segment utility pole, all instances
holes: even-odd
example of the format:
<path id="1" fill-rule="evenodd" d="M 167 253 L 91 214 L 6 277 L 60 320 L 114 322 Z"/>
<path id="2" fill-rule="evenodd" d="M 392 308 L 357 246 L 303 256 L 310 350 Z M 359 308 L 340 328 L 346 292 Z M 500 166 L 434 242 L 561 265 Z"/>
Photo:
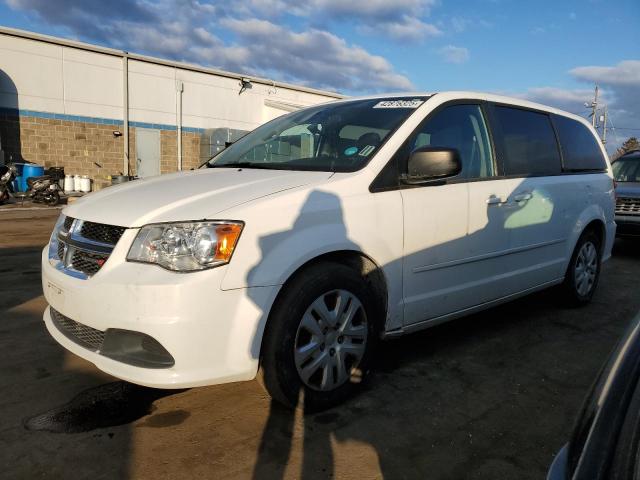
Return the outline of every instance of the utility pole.
<path id="1" fill-rule="evenodd" d="M 594 100 L 591 105 L 592 109 L 592 115 L 591 113 L 592 119 L 592 125 L 595 129 L 596 125 L 596 118 L 598 101 L 598 97 L 599 89 L 597 84 L 595 88 Z"/>

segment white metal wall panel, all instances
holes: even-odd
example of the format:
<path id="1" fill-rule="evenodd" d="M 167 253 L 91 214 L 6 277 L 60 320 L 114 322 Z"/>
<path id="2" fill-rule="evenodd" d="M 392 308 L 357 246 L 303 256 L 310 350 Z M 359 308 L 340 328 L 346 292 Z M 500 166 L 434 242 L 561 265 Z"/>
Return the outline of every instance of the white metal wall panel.
<path id="1" fill-rule="evenodd" d="M 129 60 L 129 96 L 130 120 L 151 123 L 175 125 L 176 121 L 176 101 L 175 68 L 138 61 Z"/>
<path id="2" fill-rule="evenodd" d="M 117 118 L 122 119 L 122 59 L 108 55 L 85 51 L 74 48 L 65 48 L 63 52 L 64 94 L 66 113 L 73 115 L 82 115 L 90 117 Z"/>
<path id="3" fill-rule="evenodd" d="M 123 82 L 122 59 L 117 57 L 70 48 L 64 48 L 63 62 L 65 103 L 67 114 L 106 118 L 121 119 L 123 115 L 123 95 L 122 86 Z"/>
<path id="4" fill-rule="evenodd" d="M 57 44 L 55 40 L 38 40 L 2 33 L 0 37 L 0 68 L 6 75 L 4 80 L 0 79 L 0 106 L 53 113 L 112 119 L 123 119 L 122 58 L 99 51 L 92 51 L 64 44 Z M 251 87 L 240 94 L 240 79 L 226 76 L 141 60 L 129 59 L 129 120 L 135 122 L 176 126 L 176 79 L 184 83 L 182 102 L 183 110 L 182 127 L 209 128 L 225 127 L 234 129 L 249 130 L 286 112 L 280 109 L 265 105 L 265 99 L 300 105 L 310 105 L 332 100 L 330 95 L 305 91 L 298 91 L 293 87 L 266 84 L 255 81 Z"/>
<path id="5" fill-rule="evenodd" d="M 1 106 L 33 110 L 64 113 L 63 97 L 62 62 L 62 47 L 29 40 L 16 38 L 0 35 L 0 68 L 16 87 L 19 97 L 16 103 L 15 93 L 9 91 L 12 87 L 3 82 L 1 102 Z"/>

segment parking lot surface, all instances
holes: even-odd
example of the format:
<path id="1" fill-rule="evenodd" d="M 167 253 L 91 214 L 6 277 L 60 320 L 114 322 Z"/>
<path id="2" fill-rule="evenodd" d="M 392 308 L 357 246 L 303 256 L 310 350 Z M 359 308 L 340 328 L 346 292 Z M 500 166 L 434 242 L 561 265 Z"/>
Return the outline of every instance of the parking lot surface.
<path id="1" fill-rule="evenodd" d="M 314 416 L 288 412 L 272 404 L 256 381 L 178 391 L 160 391 L 131 386 L 101 373 L 94 366 L 65 351 L 50 338 L 41 320 L 45 304 L 40 284 L 39 259 L 60 210 L 0 211 L 0 455 L 1 478 L 139 478 L 251 478 L 262 479 L 301 478 L 543 479 L 553 456 L 568 438 L 582 400 L 604 360 L 639 307 L 640 243 L 618 242 L 612 259 L 605 265 L 593 303 L 582 309 L 566 309 L 551 290 L 382 345 L 377 370 L 364 392 L 341 407 Z"/>

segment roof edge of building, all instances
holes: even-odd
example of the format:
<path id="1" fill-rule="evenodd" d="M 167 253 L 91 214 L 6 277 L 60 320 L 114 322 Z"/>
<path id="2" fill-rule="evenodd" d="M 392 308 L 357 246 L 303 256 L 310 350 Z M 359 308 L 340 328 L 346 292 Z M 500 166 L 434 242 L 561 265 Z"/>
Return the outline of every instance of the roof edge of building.
<path id="1" fill-rule="evenodd" d="M 32 40 L 109 55 L 128 58 L 139 61 L 219 76 L 241 80 L 248 78 L 251 82 L 308 93 L 316 94 L 337 99 L 346 98 L 343 94 L 287 83 L 250 75 L 236 73 L 189 63 L 167 60 L 161 58 L 128 52 L 126 51 L 58 37 L 8 27 L 0 26 L 0 34 Z"/>

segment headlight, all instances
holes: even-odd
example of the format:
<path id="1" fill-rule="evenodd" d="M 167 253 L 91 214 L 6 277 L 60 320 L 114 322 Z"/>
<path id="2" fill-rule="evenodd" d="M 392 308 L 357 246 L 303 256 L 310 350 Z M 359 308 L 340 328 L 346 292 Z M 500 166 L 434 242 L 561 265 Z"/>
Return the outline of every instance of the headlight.
<path id="1" fill-rule="evenodd" d="M 198 222 L 173 223 L 148 225 L 141 228 L 127 256 L 127 260 L 141 262 L 157 264 L 164 268 L 174 271 L 193 271 L 202 270 L 228 263 L 231 257 L 243 227 L 242 223 L 234 222 L 202 221 Z"/>
<path id="2" fill-rule="evenodd" d="M 59 243 L 58 234 L 63 228 L 66 217 L 64 214 L 60 214 L 60 215 L 54 227 L 50 238 L 48 254 L 48 259 L 56 259 L 63 260 L 58 257 L 58 249 Z"/>

